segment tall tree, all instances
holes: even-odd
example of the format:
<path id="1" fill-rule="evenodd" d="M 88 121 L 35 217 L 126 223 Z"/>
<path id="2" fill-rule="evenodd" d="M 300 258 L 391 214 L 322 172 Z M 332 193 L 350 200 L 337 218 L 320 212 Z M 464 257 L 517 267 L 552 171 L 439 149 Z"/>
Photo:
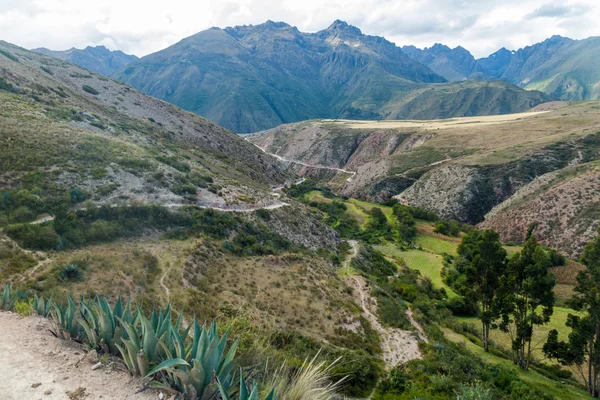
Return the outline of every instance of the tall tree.
<path id="1" fill-rule="evenodd" d="M 529 368 L 531 357 L 531 344 L 534 326 L 548 323 L 553 312 L 555 278 L 549 271 L 551 263 L 546 253 L 537 242 L 534 235 L 530 232 L 522 251 L 514 255 L 509 261 L 504 275 L 501 280 L 501 291 L 499 296 L 502 300 L 501 321 L 500 328 L 510 334 L 512 342 L 513 359 L 516 364 L 525 369 Z"/>
<path id="2" fill-rule="evenodd" d="M 393 212 L 397 219 L 398 223 L 398 231 L 402 241 L 411 243 L 417 235 L 416 222 L 412 213 L 409 207 L 404 206 L 400 204 L 396 204 L 393 208 Z"/>
<path id="3" fill-rule="evenodd" d="M 598 384 L 598 378 L 600 366 L 600 235 L 587 245 L 581 261 L 587 268 L 578 273 L 576 285 L 574 289 L 574 296 L 568 301 L 568 305 L 576 311 L 580 311 L 580 315 L 569 314 L 566 325 L 572 329 L 567 342 L 558 340 L 558 333 L 555 329 L 549 333 L 548 340 L 543 349 L 545 354 L 549 357 L 557 359 L 564 365 L 576 365 L 585 382 L 589 393 L 595 397 L 599 397 L 600 391 Z"/>
<path id="4" fill-rule="evenodd" d="M 488 351 L 489 343 L 489 333 L 493 323 L 499 317 L 497 304 L 500 279 L 505 270 L 507 253 L 500 243 L 498 234 L 492 230 L 486 230 L 482 232 L 475 231 L 465 236 L 458 250 L 461 259 L 463 276 L 459 290 L 466 299 L 480 304 L 480 317 L 482 324 L 482 337 L 485 351 Z"/>
<path id="5" fill-rule="evenodd" d="M 481 307 L 480 318 L 482 322 L 482 333 L 484 346 L 484 350 L 488 351 L 490 329 L 492 322 L 498 318 L 498 308 L 496 302 L 499 289 L 500 279 L 505 270 L 507 253 L 500 243 L 498 234 L 492 230 L 486 230 L 480 235 L 479 240 L 473 252 L 473 259 L 471 263 L 465 270 L 467 281 L 470 285 L 476 297 L 480 301 Z"/>

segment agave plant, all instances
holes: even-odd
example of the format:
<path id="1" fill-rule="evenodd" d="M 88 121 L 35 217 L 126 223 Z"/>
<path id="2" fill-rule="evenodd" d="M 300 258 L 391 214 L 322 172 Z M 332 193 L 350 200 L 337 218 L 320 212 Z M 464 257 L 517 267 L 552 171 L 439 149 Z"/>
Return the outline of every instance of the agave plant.
<path id="1" fill-rule="evenodd" d="M 221 396 L 223 400 L 259 400 L 259 394 L 258 387 L 254 381 L 249 391 L 249 389 L 245 382 L 242 371 L 240 369 L 240 378 L 239 389 L 236 397 L 232 397 L 224 387 L 219 383 L 219 388 Z M 264 399 L 265 400 L 278 400 L 278 395 L 274 387 Z"/>
<path id="2" fill-rule="evenodd" d="M 67 340 L 69 339 L 81 342 L 84 340 L 84 332 L 83 328 L 76 317 L 78 312 L 77 307 L 72 297 L 68 296 L 67 306 L 61 306 L 54 302 L 51 303 L 50 319 L 52 323 L 53 327 L 51 331 L 56 337 Z"/>
<path id="3" fill-rule="evenodd" d="M 35 312 L 39 315 L 44 317 L 48 317 L 49 316 L 52 309 L 52 300 L 51 296 L 48 300 L 46 300 L 42 297 L 35 294 L 34 295 L 33 304 L 33 308 Z"/>
<path id="4" fill-rule="evenodd" d="M 95 305 L 87 303 L 82 299 L 80 303 L 80 311 L 78 317 L 78 321 L 85 332 L 87 344 L 92 348 L 102 350 L 103 352 L 117 356 L 121 354 L 118 346 L 122 345 L 123 340 L 129 338 L 123 324 L 133 324 L 140 318 L 141 314 L 139 309 L 132 314 L 130 301 L 124 307 L 121 298 L 119 298 L 112 309 L 106 299 L 101 297 L 97 297 Z"/>
<path id="5" fill-rule="evenodd" d="M 4 289 L 0 298 L 0 310 L 5 311 L 10 311 L 12 310 L 17 299 L 16 295 L 11 293 L 11 287 L 9 283 L 5 284 Z"/>
<path id="6" fill-rule="evenodd" d="M 147 374 L 148 377 L 157 377 L 161 381 L 154 385 L 164 388 L 171 388 L 180 393 L 185 393 L 192 398 L 203 400 L 212 399 L 221 389 L 228 393 L 235 382 L 235 373 L 232 372 L 235 366 L 234 358 L 239 344 L 239 339 L 234 342 L 226 353 L 228 331 L 223 336 L 219 336 L 217 325 L 213 322 L 210 328 L 202 328 L 194 318 L 193 325 L 194 330 L 192 344 L 186 347 L 184 341 L 185 337 L 173 332 L 172 333 L 175 343 L 174 352 L 167 351 L 167 359 Z"/>

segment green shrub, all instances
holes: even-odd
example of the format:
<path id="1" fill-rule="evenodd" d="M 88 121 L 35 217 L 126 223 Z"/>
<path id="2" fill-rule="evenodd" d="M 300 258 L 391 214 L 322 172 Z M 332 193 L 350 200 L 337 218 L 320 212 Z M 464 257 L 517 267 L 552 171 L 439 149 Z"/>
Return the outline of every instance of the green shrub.
<path id="1" fill-rule="evenodd" d="M 45 72 L 51 75 L 54 75 L 54 73 L 48 68 L 44 66 L 40 66 L 40 69 Z"/>
<path id="2" fill-rule="evenodd" d="M 100 93 L 97 90 L 92 87 L 88 85 L 83 85 L 82 88 L 84 91 L 90 94 L 94 95 L 98 95 Z"/>
<path id="3" fill-rule="evenodd" d="M 19 62 L 18 58 L 11 53 L 2 49 L 0 49 L 0 54 L 1 54 L 6 57 L 13 61 L 18 62 Z"/>
<path id="4" fill-rule="evenodd" d="M 69 264 L 63 268 L 60 273 L 59 276 L 62 280 L 71 281 L 79 281 L 83 279 L 83 275 L 81 271 L 77 265 L 73 264 Z"/>

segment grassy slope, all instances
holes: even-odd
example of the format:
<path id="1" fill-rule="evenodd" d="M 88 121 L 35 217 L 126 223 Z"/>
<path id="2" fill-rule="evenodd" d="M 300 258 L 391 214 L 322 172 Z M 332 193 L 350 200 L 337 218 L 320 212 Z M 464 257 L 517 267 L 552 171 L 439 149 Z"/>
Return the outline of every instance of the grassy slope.
<path id="1" fill-rule="evenodd" d="M 515 371 L 523 381 L 545 392 L 552 394 L 556 399 L 573 400 L 592 398 L 584 392 L 551 380 L 541 375 L 534 371 L 524 371 L 513 364 L 511 361 L 483 351 L 483 348 L 471 342 L 464 336 L 449 329 L 444 329 L 444 333 L 446 338 L 454 342 L 463 343 L 467 349 L 479 356 L 487 362 L 501 365 L 509 368 Z"/>

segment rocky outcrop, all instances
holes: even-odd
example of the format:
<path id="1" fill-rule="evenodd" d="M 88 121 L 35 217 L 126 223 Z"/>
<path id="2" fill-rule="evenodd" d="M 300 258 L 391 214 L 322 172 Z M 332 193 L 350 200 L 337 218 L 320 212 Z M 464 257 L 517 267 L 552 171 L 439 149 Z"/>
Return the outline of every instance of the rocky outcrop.
<path id="1" fill-rule="evenodd" d="M 475 168 L 452 165 L 438 168 L 427 173 L 412 186 L 400 194 L 393 197 L 404 203 L 405 202 L 411 205 L 421 207 L 435 212 L 444 218 L 448 218 L 460 220 L 469 220 L 467 205 L 473 201 L 475 195 L 471 190 L 477 174 L 477 170 Z"/>

